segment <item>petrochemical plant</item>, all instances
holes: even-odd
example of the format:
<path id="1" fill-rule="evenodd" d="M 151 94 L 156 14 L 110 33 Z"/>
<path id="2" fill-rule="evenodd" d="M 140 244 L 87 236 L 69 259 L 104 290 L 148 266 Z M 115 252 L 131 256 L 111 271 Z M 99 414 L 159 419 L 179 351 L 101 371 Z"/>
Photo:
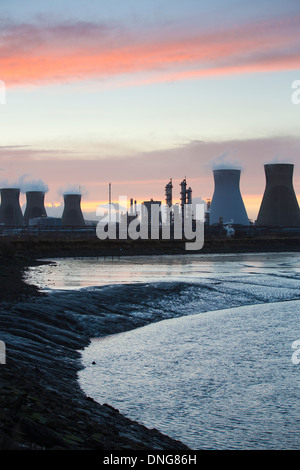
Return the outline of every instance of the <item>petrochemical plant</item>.
<path id="1" fill-rule="evenodd" d="M 259 231 L 268 229 L 281 230 L 300 230 L 300 211 L 293 185 L 293 177 L 294 165 L 288 163 L 264 164 L 266 184 L 256 222 L 250 222 L 245 207 L 240 189 L 241 170 L 229 168 L 213 170 L 214 188 L 212 199 L 207 202 L 204 221 L 206 230 L 216 234 L 222 228 L 230 226 L 233 234 L 237 229 L 246 232 L 250 229 Z M 85 221 L 81 208 L 81 194 L 63 194 L 64 206 L 61 218 L 48 217 L 45 205 L 45 191 L 26 191 L 26 207 L 23 215 L 19 200 L 20 196 L 20 188 L 0 188 L 1 197 L 0 212 L 0 236 L 11 235 L 16 233 L 29 235 L 44 234 L 52 232 L 58 233 L 83 235 L 87 233 L 94 235 L 97 222 Z M 186 177 L 180 183 L 180 203 L 173 206 L 173 182 L 171 178 L 165 187 L 165 206 L 171 208 L 177 207 L 183 213 L 186 206 L 189 208 L 193 207 L 192 188 L 187 185 Z M 124 214 L 128 221 L 136 217 L 135 207 L 136 203 L 131 198 L 129 211 Z M 144 201 L 142 205 L 151 213 L 152 204 L 161 205 L 161 201 L 151 201 Z M 109 189 L 111 199 L 111 183 Z"/>

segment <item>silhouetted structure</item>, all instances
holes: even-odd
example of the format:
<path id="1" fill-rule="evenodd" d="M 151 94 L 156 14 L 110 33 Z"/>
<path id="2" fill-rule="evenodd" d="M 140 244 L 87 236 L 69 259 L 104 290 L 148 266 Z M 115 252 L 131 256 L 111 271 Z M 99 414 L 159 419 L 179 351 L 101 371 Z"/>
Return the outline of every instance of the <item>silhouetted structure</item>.
<path id="1" fill-rule="evenodd" d="M 186 191 L 186 200 L 187 204 L 192 204 L 192 190 L 190 186 Z"/>
<path id="2" fill-rule="evenodd" d="M 24 213 L 24 217 L 26 225 L 29 225 L 29 220 L 34 218 L 43 217 L 47 217 L 47 215 L 46 210 L 44 204 L 45 193 L 42 191 L 27 191 L 26 194 L 26 208 Z"/>
<path id="3" fill-rule="evenodd" d="M 298 202 L 293 187 L 293 177 L 294 165 L 292 164 L 278 163 L 280 164 L 268 164 L 264 165 L 266 180 L 266 185 L 256 224 L 256 225 L 274 227 L 300 227 L 300 214 Z"/>
<path id="4" fill-rule="evenodd" d="M 24 226 L 25 224 L 24 217 L 21 209 L 19 200 L 20 194 L 20 188 L 4 188 L 0 190 L 1 194 L 0 217 L 0 223 L 9 226 Z"/>
<path id="5" fill-rule="evenodd" d="M 148 223 L 151 224 L 153 210 L 154 206 L 157 211 L 159 211 L 158 216 L 158 222 L 161 223 L 161 219 L 162 220 L 160 208 L 161 208 L 161 201 L 155 201 L 152 199 L 149 201 L 144 201 L 142 204 L 142 211 L 141 215 L 142 219 L 142 221 L 144 217 L 148 217 Z M 144 209 L 145 207 L 146 211 Z"/>
<path id="6" fill-rule="evenodd" d="M 184 207 L 187 202 L 187 186 L 186 177 L 180 184 L 181 188 L 180 197 L 180 203 L 182 211 L 184 210 Z"/>
<path id="7" fill-rule="evenodd" d="M 81 209 L 81 194 L 64 194 L 64 209 L 61 222 L 62 227 L 84 227 L 85 223 L 83 215 Z"/>
<path id="8" fill-rule="evenodd" d="M 240 177 L 241 171 L 238 169 L 217 169 L 213 171 L 215 187 L 213 196 L 210 207 L 209 220 L 210 225 L 218 224 L 221 217 L 224 223 L 229 222 L 239 225 L 249 225 L 249 221 L 240 190 Z"/>
<path id="9" fill-rule="evenodd" d="M 165 192 L 166 200 L 165 198 L 166 204 L 167 206 L 171 207 L 173 202 L 172 199 L 172 191 L 173 187 L 172 183 L 172 179 L 170 179 L 170 181 L 165 187 Z"/>

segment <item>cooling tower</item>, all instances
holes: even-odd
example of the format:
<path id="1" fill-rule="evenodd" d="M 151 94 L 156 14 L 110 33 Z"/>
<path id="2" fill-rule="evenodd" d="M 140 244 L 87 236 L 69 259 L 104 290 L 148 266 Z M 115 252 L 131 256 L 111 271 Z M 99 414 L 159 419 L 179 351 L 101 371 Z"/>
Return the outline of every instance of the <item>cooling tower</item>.
<path id="1" fill-rule="evenodd" d="M 240 191 L 240 175 L 241 171 L 237 169 L 218 169 L 213 171 L 215 187 L 210 209 L 210 225 L 217 224 L 222 217 L 224 223 L 229 222 L 240 225 L 249 225 L 249 221 Z"/>
<path id="2" fill-rule="evenodd" d="M 64 209 L 61 222 L 62 226 L 67 227 L 84 227 L 85 223 L 81 209 L 81 194 L 64 194 Z"/>
<path id="3" fill-rule="evenodd" d="M 26 225 L 29 225 L 29 219 L 36 218 L 44 216 L 46 217 L 47 215 L 44 204 L 44 200 L 45 194 L 43 191 L 27 191 L 26 194 L 26 207 L 24 215 L 24 217 Z"/>
<path id="4" fill-rule="evenodd" d="M 7 226 L 24 226 L 25 223 L 22 211 L 19 203 L 20 189 L 18 188 L 4 188 L 0 190 L 1 194 L 0 219 L 0 223 L 1 223 Z"/>
<path id="5" fill-rule="evenodd" d="M 266 185 L 256 224 L 261 226 L 284 227 L 300 227 L 300 214 L 299 207 L 293 186 L 293 176 L 294 164 L 264 164 L 266 181 Z"/>

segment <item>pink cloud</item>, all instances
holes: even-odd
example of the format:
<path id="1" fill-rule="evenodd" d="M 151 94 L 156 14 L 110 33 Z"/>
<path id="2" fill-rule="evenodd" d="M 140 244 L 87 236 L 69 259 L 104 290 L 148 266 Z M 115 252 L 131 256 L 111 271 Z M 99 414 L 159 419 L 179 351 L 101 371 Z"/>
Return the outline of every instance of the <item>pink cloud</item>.
<path id="1" fill-rule="evenodd" d="M 230 29 L 221 29 L 217 31 L 180 31 L 165 30 L 158 33 L 150 31 L 137 35 L 115 25 L 99 24 L 88 22 L 24 24 L 2 23 L 0 37 L 0 62 L 1 78 L 10 86 L 16 85 L 52 83 L 118 76 L 126 76 L 138 73 L 146 73 L 145 83 L 154 81 L 179 80 L 204 76 L 278 70 L 298 69 L 300 61 L 300 16 L 296 16 L 240 25 Z"/>

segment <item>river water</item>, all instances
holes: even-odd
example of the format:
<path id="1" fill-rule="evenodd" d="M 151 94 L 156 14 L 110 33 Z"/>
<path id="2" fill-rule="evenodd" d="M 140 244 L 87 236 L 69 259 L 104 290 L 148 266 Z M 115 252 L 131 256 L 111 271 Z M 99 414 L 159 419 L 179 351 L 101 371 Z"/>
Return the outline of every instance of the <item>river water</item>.
<path id="1" fill-rule="evenodd" d="M 82 353 L 83 370 L 79 374 L 79 383 L 85 393 L 101 403 L 108 403 L 130 418 L 182 441 L 193 449 L 298 449 L 300 445 L 300 365 L 295 359 L 294 342 L 300 338 L 299 314 L 300 308 L 300 255 L 280 254 L 220 255 L 208 256 L 202 255 L 141 258 L 57 260 L 55 266 L 44 266 L 31 269 L 30 280 L 47 289 L 95 291 L 103 298 L 104 286 L 110 286 L 110 303 L 115 294 L 114 309 L 155 318 L 155 312 L 163 312 L 166 319 L 126 332 L 94 339 Z"/>

